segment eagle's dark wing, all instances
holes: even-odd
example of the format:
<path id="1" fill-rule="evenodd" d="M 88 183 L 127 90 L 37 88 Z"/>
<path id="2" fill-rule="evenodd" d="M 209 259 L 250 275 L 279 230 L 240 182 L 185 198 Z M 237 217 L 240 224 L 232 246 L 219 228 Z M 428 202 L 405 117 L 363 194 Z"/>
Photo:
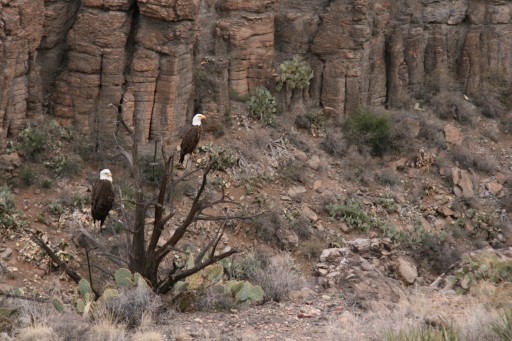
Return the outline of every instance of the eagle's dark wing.
<path id="1" fill-rule="evenodd" d="M 112 184 L 109 180 L 98 180 L 93 187 L 92 191 L 91 200 L 91 211 L 94 223 L 98 220 L 101 222 L 100 226 L 102 226 L 112 207 L 114 202 L 114 190 Z"/>
<path id="2" fill-rule="evenodd" d="M 193 152 L 197 146 L 200 140 L 202 133 L 202 126 L 194 126 L 188 130 L 182 141 L 181 146 L 180 158 L 179 163 L 182 164 L 184 160 L 186 154 L 189 154 Z"/>

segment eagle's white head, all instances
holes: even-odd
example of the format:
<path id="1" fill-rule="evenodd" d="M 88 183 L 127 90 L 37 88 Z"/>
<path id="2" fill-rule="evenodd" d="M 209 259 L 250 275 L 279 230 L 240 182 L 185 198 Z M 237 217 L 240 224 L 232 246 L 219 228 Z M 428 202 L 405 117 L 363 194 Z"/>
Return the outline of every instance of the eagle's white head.
<path id="1" fill-rule="evenodd" d="M 201 120 L 206 118 L 207 117 L 201 114 L 197 114 L 193 117 L 192 124 L 194 126 L 200 126 L 201 124 Z"/>
<path id="2" fill-rule="evenodd" d="M 108 169 L 103 169 L 100 173 L 100 180 L 110 180 L 108 181 L 112 182 L 112 175 L 110 170 Z"/>

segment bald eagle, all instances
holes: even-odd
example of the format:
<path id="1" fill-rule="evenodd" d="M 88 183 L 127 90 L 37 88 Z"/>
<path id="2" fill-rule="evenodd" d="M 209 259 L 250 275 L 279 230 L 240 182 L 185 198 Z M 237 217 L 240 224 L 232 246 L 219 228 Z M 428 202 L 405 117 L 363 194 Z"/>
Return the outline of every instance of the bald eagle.
<path id="1" fill-rule="evenodd" d="M 112 183 L 112 175 L 110 169 L 103 169 L 100 173 L 100 178 L 94 185 L 92 190 L 91 203 L 91 211 L 95 227 L 96 225 L 96 221 L 100 221 L 100 229 L 104 222 L 110 211 L 113 205 L 114 201 L 114 191 Z"/>
<path id="2" fill-rule="evenodd" d="M 190 154 L 194 151 L 198 144 L 202 135 L 202 131 L 201 120 L 207 117 L 199 113 L 193 117 L 192 123 L 192 127 L 188 131 L 184 137 L 181 143 L 180 157 L 179 162 L 182 166 L 186 155 Z"/>

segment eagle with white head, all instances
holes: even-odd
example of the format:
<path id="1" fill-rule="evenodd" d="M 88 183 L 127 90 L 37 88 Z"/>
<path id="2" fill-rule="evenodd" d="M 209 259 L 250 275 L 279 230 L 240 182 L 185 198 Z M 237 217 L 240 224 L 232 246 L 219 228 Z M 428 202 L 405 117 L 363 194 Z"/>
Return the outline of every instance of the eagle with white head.
<path id="1" fill-rule="evenodd" d="M 96 181 L 92 189 L 91 202 L 91 212 L 93 219 L 95 227 L 96 225 L 96 221 L 100 221 L 100 229 L 103 225 L 105 220 L 113 206 L 114 200 L 114 191 L 112 182 L 113 180 L 111 171 L 108 169 L 103 169 L 100 173 L 100 179 Z"/>
<path id="2" fill-rule="evenodd" d="M 180 157 L 179 162 L 182 166 L 187 154 L 191 154 L 196 148 L 201 138 L 202 134 L 202 130 L 201 121 L 207 117 L 202 114 L 198 112 L 193 118 L 192 123 L 192 127 L 188 130 L 183 139 L 181 143 L 180 150 Z"/>

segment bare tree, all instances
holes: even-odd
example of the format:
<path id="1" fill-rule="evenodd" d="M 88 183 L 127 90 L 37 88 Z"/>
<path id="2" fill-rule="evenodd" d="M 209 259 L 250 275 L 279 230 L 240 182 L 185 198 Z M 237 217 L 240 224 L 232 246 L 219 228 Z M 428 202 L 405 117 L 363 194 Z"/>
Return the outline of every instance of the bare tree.
<path id="1" fill-rule="evenodd" d="M 249 219 L 256 216 L 229 214 L 228 206 L 238 204 L 228 199 L 223 187 L 217 195 L 207 195 L 208 177 L 219 161 L 218 157 L 210 159 L 206 167 L 188 171 L 178 176 L 174 170 L 175 153 L 167 153 L 164 146 L 160 145 L 160 150 L 163 169 L 162 174 L 157 183 L 148 183 L 143 177 L 140 161 L 138 135 L 139 127 L 129 128 L 122 116 L 122 112 L 115 107 L 118 117 L 118 128 L 114 135 L 118 152 L 125 160 L 131 174 L 135 193 L 132 202 L 133 212 L 122 203 L 126 201 L 120 188 L 117 201 L 121 202 L 121 219 L 126 236 L 127 252 L 124 257 L 107 252 L 107 248 L 83 229 L 81 229 L 81 238 L 87 241 L 80 244 L 88 254 L 92 249 L 99 255 L 106 257 L 117 266 L 125 264 L 133 272 L 138 272 L 150 283 L 155 292 L 163 294 L 171 291 L 175 283 L 202 270 L 206 267 L 228 257 L 238 251 L 230 248 L 217 252 L 220 241 L 225 232 L 226 222 L 233 219 Z M 189 229 L 198 221 L 213 221 L 219 223 L 216 231 L 199 249 L 193 256 L 193 265 L 184 266 L 173 261 L 164 266 L 165 261 L 176 253 L 187 254 L 186 250 L 181 249 L 180 243 Z M 200 183 L 189 207 L 183 212 L 174 207 L 176 198 L 173 194 L 179 184 L 200 175 Z M 44 241 L 37 241 L 53 259 L 77 283 L 82 277 L 60 260 L 50 248 L 42 246 Z M 125 131 L 131 143 L 130 147 L 123 147 L 119 141 L 119 130 Z M 167 241 L 161 241 L 163 233 L 171 223 L 177 223 L 173 228 L 174 232 Z M 150 210 L 154 210 L 154 220 L 150 223 L 145 222 Z M 207 209 L 224 212 L 220 215 L 213 215 L 206 213 Z M 89 282 L 93 283 L 89 264 Z M 155 151 L 156 155 L 158 141 L 155 141 Z M 33 235 L 34 240 L 41 239 Z M 183 219 L 172 219 L 178 216 Z"/>

